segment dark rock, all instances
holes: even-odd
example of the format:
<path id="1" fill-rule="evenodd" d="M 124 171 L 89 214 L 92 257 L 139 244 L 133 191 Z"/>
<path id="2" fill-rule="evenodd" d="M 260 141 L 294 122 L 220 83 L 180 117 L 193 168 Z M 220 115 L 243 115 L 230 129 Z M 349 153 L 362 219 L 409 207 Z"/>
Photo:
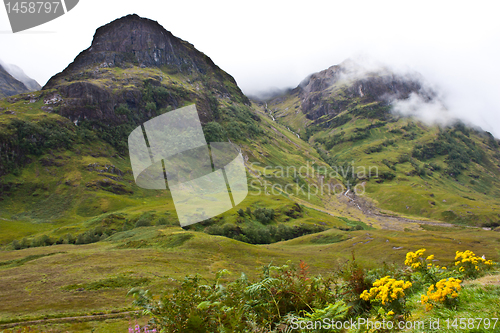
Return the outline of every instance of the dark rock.
<path id="1" fill-rule="evenodd" d="M 301 108 L 308 119 L 315 120 L 326 115 L 336 116 L 350 106 L 356 98 L 363 104 L 377 102 L 386 107 L 394 100 L 408 98 L 411 93 L 418 93 L 428 100 L 434 96 L 432 92 L 424 91 L 418 75 L 404 76 L 395 74 L 386 69 L 380 69 L 376 71 L 369 71 L 357 64 L 348 60 L 339 65 L 333 66 L 320 72 L 312 74 L 291 92 L 297 94 L 301 101 Z"/>
<path id="2" fill-rule="evenodd" d="M 163 103 L 175 108 L 187 101 L 195 102 L 203 123 L 214 119 L 214 113 L 207 96 L 212 95 L 222 98 L 227 95 L 233 100 L 250 104 L 249 100 L 241 91 L 233 78 L 213 63 L 211 59 L 194 48 L 194 46 L 174 36 L 155 21 L 143 18 L 136 15 L 128 15 L 97 29 L 91 46 L 79 54 L 65 70 L 51 78 L 42 90 L 56 89 L 62 100 L 56 100 L 54 105 L 61 105 L 59 113 L 74 122 L 85 120 L 99 120 L 102 124 L 115 125 L 130 121 L 126 114 L 115 114 L 115 109 L 122 104 L 126 105 L 135 115 L 136 122 L 141 123 L 155 115 L 145 113 L 142 98 L 145 82 L 154 86 L 160 86 L 163 79 L 161 75 L 139 74 L 124 78 L 115 76 L 108 68 L 161 68 L 163 72 L 167 71 L 195 81 L 202 88 L 196 94 L 184 88 L 171 86 Z"/>

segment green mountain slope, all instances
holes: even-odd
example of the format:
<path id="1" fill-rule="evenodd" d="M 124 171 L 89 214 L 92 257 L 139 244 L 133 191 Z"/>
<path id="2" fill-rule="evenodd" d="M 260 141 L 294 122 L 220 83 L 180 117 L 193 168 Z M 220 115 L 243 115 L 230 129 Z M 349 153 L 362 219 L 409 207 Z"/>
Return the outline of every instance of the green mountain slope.
<path id="1" fill-rule="evenodd" d="M 0 63 L 0 98 L 6 97 L 22 93 L 28 92 L 30 90 L 22 82 L 16 79 L 3 68 Z"/>
<path id="2" fill-rule="evenodd" d="M 446 127 L 425 124 L 417 119 L 402 117 L 394 113 L 392 104 L 397 100 L 406 99 L 412 94 L 419 94 L 424 100 L 431 101 L 436 97 L 434 93 L 421 84 L 418 77 L 397 75 L 387 71 L 365 72 L 347 62 L 319 73 L 314 74 L 294 90 L 267 103 L 264 107 L 269 116 L 295 132 L 310 143 L 328 164 L 341 170 L 351 170 L 342 177 L 345 185 L 364 185 L 359 187 L 382 208 L 402 214 L 453 222 L 487 226 L 498 226 L 499 218 L 497 213 L 499 196 L 498 185 L 500 155 L 497 141 L 489 133 L 472 129 L 458 122 L 454 125 Z"/>
<path id="3" fill-rule="evenodd" d="M 0 107 L 15 111 L 0 115 L 0 223 L 6 231 L 2 236 L 2 244 L 16 239 L 16 248 L 61 242 L 84 243 L 97 241 L 103 234 L 108 235 L 142 225 L 177 224 L 177 218 L 169 191 L 144 190 L 135 185 L 128 155 L 127 138 L 131 131 L 148 119 L 185 105 L 196 104 L 203 126 L 207 142 L 230 141 L 241 147 L 251 177 L 255 178 L 248 198 L 237 208 L 257 212 L 241 216 L 235 210 L 195 227 L 210 233 L 221 234 L 253 243 L 268 243 L 326 229 L 330 226 L 349 226 L 346 222 L 322 212 L 310 211 L 310 218 L 290 197 L 271 190 L 266 184 L 289 184 L 299 198 L 322 206 L 323 196 L 297 190 L 319 180 L 307 177 L 313 168 L 327 167 L 316 152 L 310 150 L 308 145 L 280 125 L 274 124 L 249 103 L 232 77 L 220 69 L 206 56 L 187 43 L 173 36 L 155 22 L 132 15 L 117 20 L 97 30 L 92 46 L 81 54 L 62 72 L 53 77 L 41 91 L 0 100 Z M 296 172 L 283 175 L 269 174 L 267 166 L 291 166 Z M 272 219 L 261 218 L 264 209 L 275 211 Z M 325 180 L 331 184 L 340 184 L 338 178 L 326 176 Z M 321 224 L 312 217 L 322 215 Z"/>

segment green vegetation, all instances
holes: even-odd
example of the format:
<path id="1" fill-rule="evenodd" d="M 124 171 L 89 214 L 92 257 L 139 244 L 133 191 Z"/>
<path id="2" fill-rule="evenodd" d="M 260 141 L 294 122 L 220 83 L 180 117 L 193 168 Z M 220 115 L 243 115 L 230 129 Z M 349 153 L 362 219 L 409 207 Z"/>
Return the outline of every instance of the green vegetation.
<path id="1" fill-rule="evenodd" d="M 489 133 L 472 130 L 459 123 L 448 127 L 427 126 L 413 119 L 396 117 L 385 102 L 364 99 L 346 83 L 329 88 L 313 106 L 314 115 L 303 113 L 303 99 L 296 90 L 265 105 L 251 104 L 231 78 L 210 63 L 141 68 L 134 57 L 124 57 L 125 67 L 89 68 L 55 77 L 51 89 L 0 100 L 0 131 L 0 269 L 2 276 L 0 323 L 134 310 L 125 294 L 132 287 L 146 288 L 149 292 L 134 289 L 138 305 L 149 310 L 155 324 L 173 331 L 281 331 L 293 315 L 300 323 L 310 319 L 392 318 L 396 320 L 465 317 L 495 301 L 499 286 L 484 287 L 479 284 L 485 271 L 457 264 L 459 274 L 443 272 L 442 266 L 452 267 L 455 251 L 469 250 L 497 261 L 500 255 L 499 142 Z M 197 106 L 207 142 L 231 141 L 240 148 L 248 170 L 250 193 L 237 207 L 197 224 L 180 229 L 170 191 L 145 190 L 136 186 L 128 154 L 128 134 L 147 120 L 192 103 Z M 112 319 L 116 322 L 54 323 L 50 328 L 73 331 L 123 331 L 131 326 L 127 319 Z M 440 262 L 427 259 L 430 269 L 401 266 L 407 252 L 419 248 L 424 243 Z M 431 287 L 438 289 L 448 284 L 461 295 L 442 302 L 430 291 L 428 303 L 434 308 L 426 312 L 420 298 Z M 364 290 L 387 285 L 398 288 L 389 303 L 383 304 L 375 292 L 359 299 Z M 65 100 L 61 93 L 72 85 L 86 87 L 96 98 Z M 457 291 L 457 281 L 450 278 L 471 278 Z M 485 316 L 498 316 L 498 310 L 485 311 Z M 162 308 L 153 295 L 161 295 Z M 302 260 L 297 268 L 288 262 Z M 262 272 L 255 270 L 266 264 Z"/>
<path id="2" fill-rule="evenodd" d="M 256 268 L 272 261 L 274 266 L 283 266 L 289 259 L 297 263 L 298 257 L 309 264 L 309 279 L 321 274 L 325 279 L 341 269 L 351 257 L 350 253 L 354 248 L 358 265 L 367 269 L 383 268 L 384 264 L 403 263 L 407 250 L 418 249 L 415 244 L 426 244 L 427 251 L 435 255 L 441 265 L 454 264 L 455 250 L 463 251 L 467 249 L 498 262 L 500 251 L 500 233 L 478 229 L 449 228 L 429 233 L 425 231 L 399 232 L 383 230 L 361 230 L 345 231 L 333 228 L 322 232 L 268 245 L 250 245 L 227 238 L 194 231 L 185 231 L 178 227 L 162 226 L 156 227 L 150 226 L 117 232 L 105 241 L 84 245 L 63 244 L 13 251 L 0 251 L 0 262 L 8 264 L 0 266 L 3 285 L 1 296 L 6 302 L 0 306 L 1 319 L 2 323 L 43 318 L 71 317 L 77 315 L 115 311 L 129 311 L 131 299 L 126 297 L 127 291 L 136 284 L 156 294 L 178 287 L 186 275 L 201 275 L 200 284 L 210 285 L 211 278 L 220 270 L 225 268 L 233 273 L 219 282 L 225 284 L 235 280 L 240 272 L 246 272 L 251 283 L 257 282 L 260 275 Z M 85 324 L 74 324 L 73 332 L 84 332 L 93 327 L 99 331 L 110 325 L 109 321 L 95 321 Z M 18 297 L 19 294 L 31 295 L 30 302 Z M 48 327 L 65 327 L 70 324 L 54 323 Z M 108 214 L 107 223 L 120 220 Z M 480 307 L 483 301 L 478 297 L 475 306 Z M 468 305 L 462 303 L 460 310 L 467 311 Z M 430 318 L 434 314 L 421 312 Z M 314 212 L 304 209 L 304 214 Z M 125 320 L 124 324 L 126 329 L 129 321 Z M 327 216 L 318 214 L 319 219 Z M 416 315 L 422 310 L 413 311 Z M 441 311 L 437 308 L 432 311 Z"/>
<path id="3" fill-rule="evenodd" d="M 398 117 L 390 113 L 390 108 L 377 102 L 365 102 L 357 97 L 347 98 L 340 88 L 335 85 L 323 93 L 334 101 L 345 103 L 338 113 L 328 114 L 308 122 L 302 120 L 293 105 L 301 104 L 294 94 L 279 98 L 269 103 L 268 107 L 284 126 L 293 126 L 315 149 L 322 160 L 333 168 L 339 170 L 338 177 L 345 187 L 364 184 L 365 194 L 384 209 L 408 216 L 423 217 L 435 220 L 444 220 L 460 224 L 483 226 L 495 226 L 500 220 L 496 213 L 500 192 L 498 187 L 500 155 L 498 151 L 498 143 L 490 134 L 470 129 L 460 123 L 447 127 L 427 126 L 412 119 Z M 326 99 L 320 103 L 329 103 L 330 99 Z M 354 162 L 354 175 L 351 166 Z"/>
<path id="4" fill-rule="evenodd" d="M 171 332 L 210 332 L 241 331 L 256 329 L 267 332 L 277 332 L 290 327 L 300 332 L 360 331 L 356 329 L 333 329 L 329 326 L 315 327 L 319 323 L 325 325 L 341 321 L 391 321 L 395 328 L 383 330 L 388 332 L 401 331 L 398 327 L 406 327 L 406 322 L 427 317 L 431 309 L 440 312 L 447 311 L 447 320 L 453 322 L 454 312 L 461 308 L 471 306 L 466 302 L 472 297 L 476 301 L 482 298 L 461 290 L 463 279 L 469 277 L 461 267 L 447 269 L 433 263 L 435 255 L 423 256 L 425 248 L 414 252 L 407 252 L 405 264 L 411 268 L 384 265 L 374 269 L 364 269 L 354 258 L 327 276 L 311 276 L 308 265 L 302 261 L 297 267 L 288 263 L 281 266 L 266 265 L 257 279 L 249 279 L 244 272 L 238 279 L 229 279 L 230 271 L 223 269 L 217 272 L 214 279 L 206 281 L 196 275 L 187 277 L 158 299 L 150 292 L 136 287 L 129 292 L 136 298 L 134 304 L 145 310 L 151 317 L 148 327 Z M 484 275 L 495 263 L 483 259 L 484 265 L 480 269 L 476 266 L 480 275 Z M 471 252 L 471 256 L 464 255 L 463 260 L 473 259 L 482 261 Z M 496 295 L 500 295 L 500 285 L 490 290 Z M 408 300 L 420 297 L 420 305 Z M 493 318 L 499 313 L 498 308 L 492 312 Z M 361 327 L 361 331 L 370 331 L 368 327 Z M 479 294 L 487 292 L 482 289 Z M 425 306 L 424 316 L 421 312 Z M 498 303 L 492 296 L 493 302 Z"/>

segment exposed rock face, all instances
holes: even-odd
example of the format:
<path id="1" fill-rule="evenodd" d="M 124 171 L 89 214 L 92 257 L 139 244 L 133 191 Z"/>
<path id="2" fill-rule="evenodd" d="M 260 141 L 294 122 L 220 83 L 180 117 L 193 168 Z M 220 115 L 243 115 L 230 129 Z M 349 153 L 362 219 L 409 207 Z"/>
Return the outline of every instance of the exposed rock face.
<path id="1" fill-rule="evenodd" d="M 180 71 L 194 70 L 204 74 L 210 69 L 217 71 L 221 71 L 207 56 L 196 50 L 194 46 L 174 36 L 155 21 L 139 17 L 134 14 L 116 20 L 96 30 L 91 47 L 81 53 L 65 71 L 74 71 L 98 64 L 110 67 L 127 67 L 133 64 L 143 67 L 149 67 L 174 66 Z M 54 80 L 50 80 L 46 87 L 50 87 Z"/>
<path id="2" fill-rule="evenodd" d="M 107 123 L 118 124 L 127 120 L 126 116 L 116 114 L 115 110 L 121 104 L 125 104 L 136 114 L 140 114 L 139 118 L 148 118 L 144 112 L 145 102 L 141 99 L 146 80 L 153 86 L 162 86 L 170 90 L 170 96 L 165 98 L 167 103 L 174 108 L 186 101 L 196 102 L 202 121 L 210 121 L 214 112 L 208 97 L 223 98 L 249 103 L 248 99 L 243 94 L 232 77 L 215 65 L 209 57 L 195 49 L 192 45 L 174 36 L 155 21 L 143 18 L 136 15 L 128 15 L 97 29 L 91 46 L 77 56 L 75 60 L 62 72 L 52 77 L 43 89 L 57 89 L 64 99 L 59 105 L 59 112 L 73 121 L 80 121 L 84 119 L 94 119 L 103 120 Z M 192 86 L 194 81 L 197 81 L 196 91 L 177 86 L 170 86 L 161 81 L 170 74 L 174 74 L 183 79 Z M 118 78 L 114 72 L 106 71 L 115 68 L 125 69 L 138 68 L 136 72 Z M 146 71 L 147 67 L 163 71 L 153 75 Z M 142 74 L 140 68 L 145 69 Z"/>
<path id="3" fill-rule="evenodd" d="M 11 96 L 23 93 L 31 91 L 21 82 L 13 77 L 0 65 L 0 98 Z"/>
<path id="4" fill-rule="evenodd" d="M 362 68 L 351 63 L 344 63 L 311 75 L 296 88 L 301 99 L 302 110 L 308 119 L 315 120 L 325 115 L 336 115 L 343 111 L 354 99 L 358 98 L 359 102 L 364 103 L 378 102 L 389 103 L 396 99 L 405 99 L 412 93 L 417 93 L 424 94 L 427 98 L 431 98 L 432 93 L 423 90 L 422 85 L 417 76 L 403 76 L 392 73 L 388 70 L 372 71 L 373 72 L 363 70 Z"/>

